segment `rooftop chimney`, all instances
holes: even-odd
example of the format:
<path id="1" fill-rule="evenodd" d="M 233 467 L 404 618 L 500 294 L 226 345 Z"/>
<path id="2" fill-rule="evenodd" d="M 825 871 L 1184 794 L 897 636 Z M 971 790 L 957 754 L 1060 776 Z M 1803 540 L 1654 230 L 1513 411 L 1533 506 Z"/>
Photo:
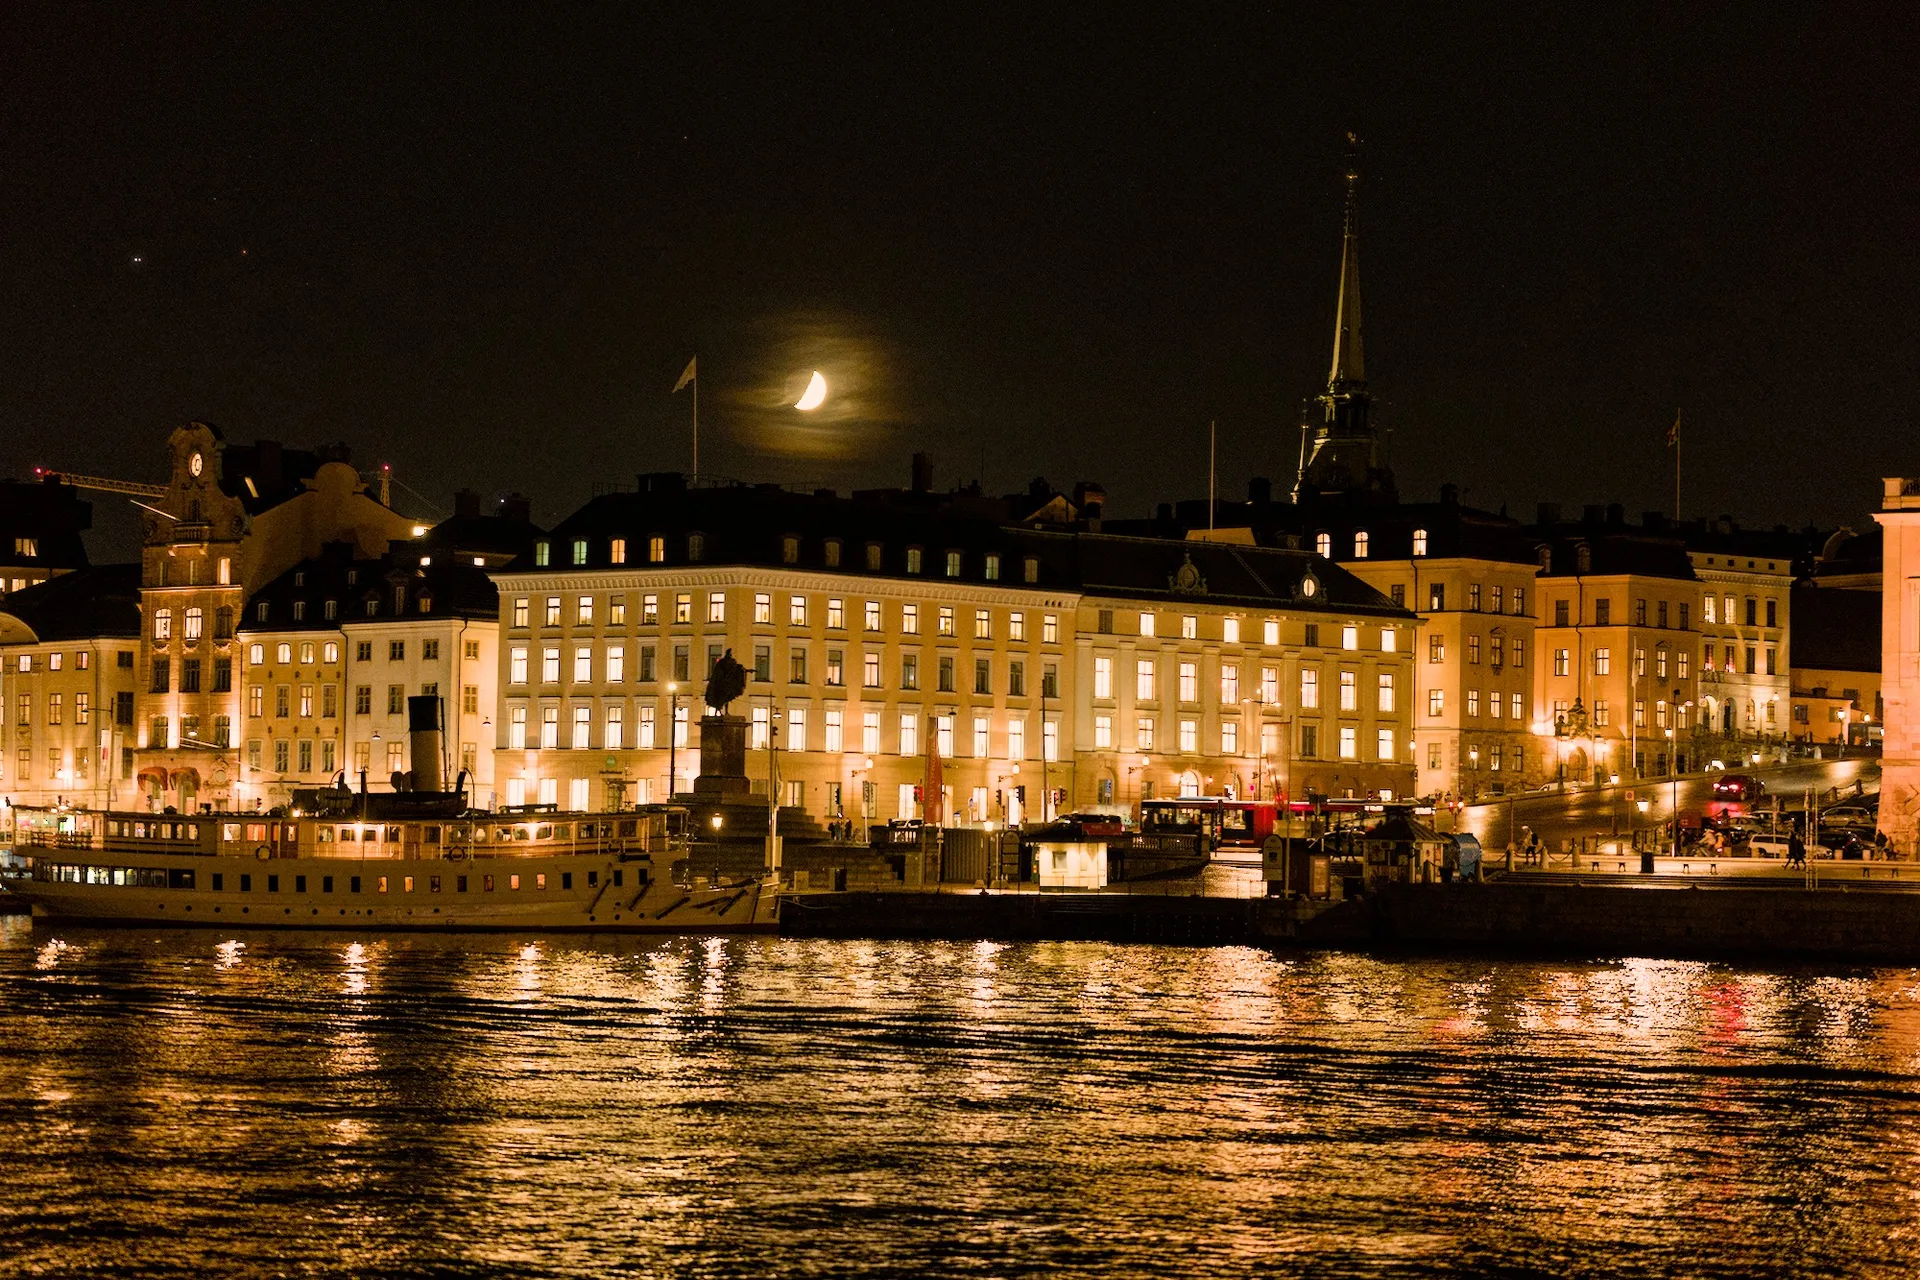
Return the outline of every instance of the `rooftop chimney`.
<path id="1" fill-rule="evenodd" d="M 442 791 L 444 780 L 441 756 L 443 724 L 441 699 L 436 695 L 415 695 L 407 697 L 407 708 L 413 790 L 427 792 Z"/>
<path id="2" fill-rule="evenodd" d="M 1537 523 L 1543 526 L 1550 526 L 1558 524 L 1561 518 L 1561 509 L 1558 503 L 1542 502 L 1537 505 Z"/>
<path id="3" fill-rule="evenodd" d="M 1097 520 L 1101 517 L 1106 497 L 1103 486 L 1096 482 L 1082 481 L 1075 484 L 1073 495 L 1074 504 L 1084 518 Z"/>
<path id="4" fill-rule="evenodd" d="M 915 452 L 912 457 L 912 488 L 915 493 L 931 493 L 933 489 L 933 466 L 931 456 L 924 452 Z"/>

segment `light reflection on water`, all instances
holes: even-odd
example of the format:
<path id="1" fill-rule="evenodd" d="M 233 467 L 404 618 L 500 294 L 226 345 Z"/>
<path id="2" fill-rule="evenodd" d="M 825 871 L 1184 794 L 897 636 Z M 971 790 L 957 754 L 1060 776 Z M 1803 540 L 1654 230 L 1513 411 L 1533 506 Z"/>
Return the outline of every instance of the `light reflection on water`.
<path id="1" fill-rule="evenodd" d="M 298 1273 L 600 1275 L 926 1274 L 1215 1276 L 1261 1270 L 1409 1276 L 1535 1268 L 1550 1275 L 1909 1275 L 1920 1261 L 1920 984 L 1911 970 L 1758 970 L 1647 960 L 1569 964 L 1065 944 L 908 944 L 759 939 L 438 939 L 37 931 L 0 920 L 0 1162 L 0 1273 L 283 1271 Z"/>

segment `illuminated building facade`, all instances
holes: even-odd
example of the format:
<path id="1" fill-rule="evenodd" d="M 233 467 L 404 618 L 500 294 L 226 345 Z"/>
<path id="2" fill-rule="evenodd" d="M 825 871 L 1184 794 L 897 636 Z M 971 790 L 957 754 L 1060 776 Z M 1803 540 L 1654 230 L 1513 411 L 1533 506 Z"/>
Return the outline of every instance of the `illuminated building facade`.
<path id="1" fill-rule="evenodd" d="M 939 752 L 950 821 L 1018 821 L 1077 807 L 1126 807 L 1149 795 L 1318 789 L 1335 794 L 1407 794 L 1412 782 L 1406 696 L 1414 617 L 1336 566 L 1305 553 L 1108 536 L 1077 527 L 1008 523 L 974 496 L 895 491 L 844 498 L 760 486 L 689 489 L 681 476 L 648 476 L 637 493 L 605 494 L 554 528 L 527 559 L 493 574 L 501 594 L 496 793 L 502 802 L 580 806 L 652 800 L 687 789 L 698 770 L 696 725 L 708 671 L 728 650 L 749 672 L 748 694 L 731 710 L 750 719 L 749 750 L 764 783 L 768 743 L 780 746 L 781 800 L 820 818 L 892 819 L 924 813 L 927 752 Z"/>

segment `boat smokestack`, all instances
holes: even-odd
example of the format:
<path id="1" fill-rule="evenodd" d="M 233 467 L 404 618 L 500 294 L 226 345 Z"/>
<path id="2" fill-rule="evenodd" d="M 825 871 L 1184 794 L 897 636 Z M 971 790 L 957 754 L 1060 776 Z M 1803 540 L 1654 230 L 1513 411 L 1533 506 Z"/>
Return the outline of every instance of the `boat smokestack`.
<path id="1" fill-rule="evenodd" d="M 416 695 L 407 697 L 412 779 L 414 791 L 439 792 L 443 786 L 442 747 L 443 728 L 442 701 L 437 695 Z"/>

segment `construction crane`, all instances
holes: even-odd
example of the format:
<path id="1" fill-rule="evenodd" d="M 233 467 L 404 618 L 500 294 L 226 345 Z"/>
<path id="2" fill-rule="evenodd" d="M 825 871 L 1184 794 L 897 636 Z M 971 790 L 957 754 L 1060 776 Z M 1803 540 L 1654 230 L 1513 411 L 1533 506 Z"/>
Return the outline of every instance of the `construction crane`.
<path id="1" fill-rule="evenodd" d="M 161 497 L 167 493 L 167 486 L 64 472 L 36 466 L 34 470 L 36 476 L 43 480 L 54 479 L 78 488 L 149 497 Z"/>

